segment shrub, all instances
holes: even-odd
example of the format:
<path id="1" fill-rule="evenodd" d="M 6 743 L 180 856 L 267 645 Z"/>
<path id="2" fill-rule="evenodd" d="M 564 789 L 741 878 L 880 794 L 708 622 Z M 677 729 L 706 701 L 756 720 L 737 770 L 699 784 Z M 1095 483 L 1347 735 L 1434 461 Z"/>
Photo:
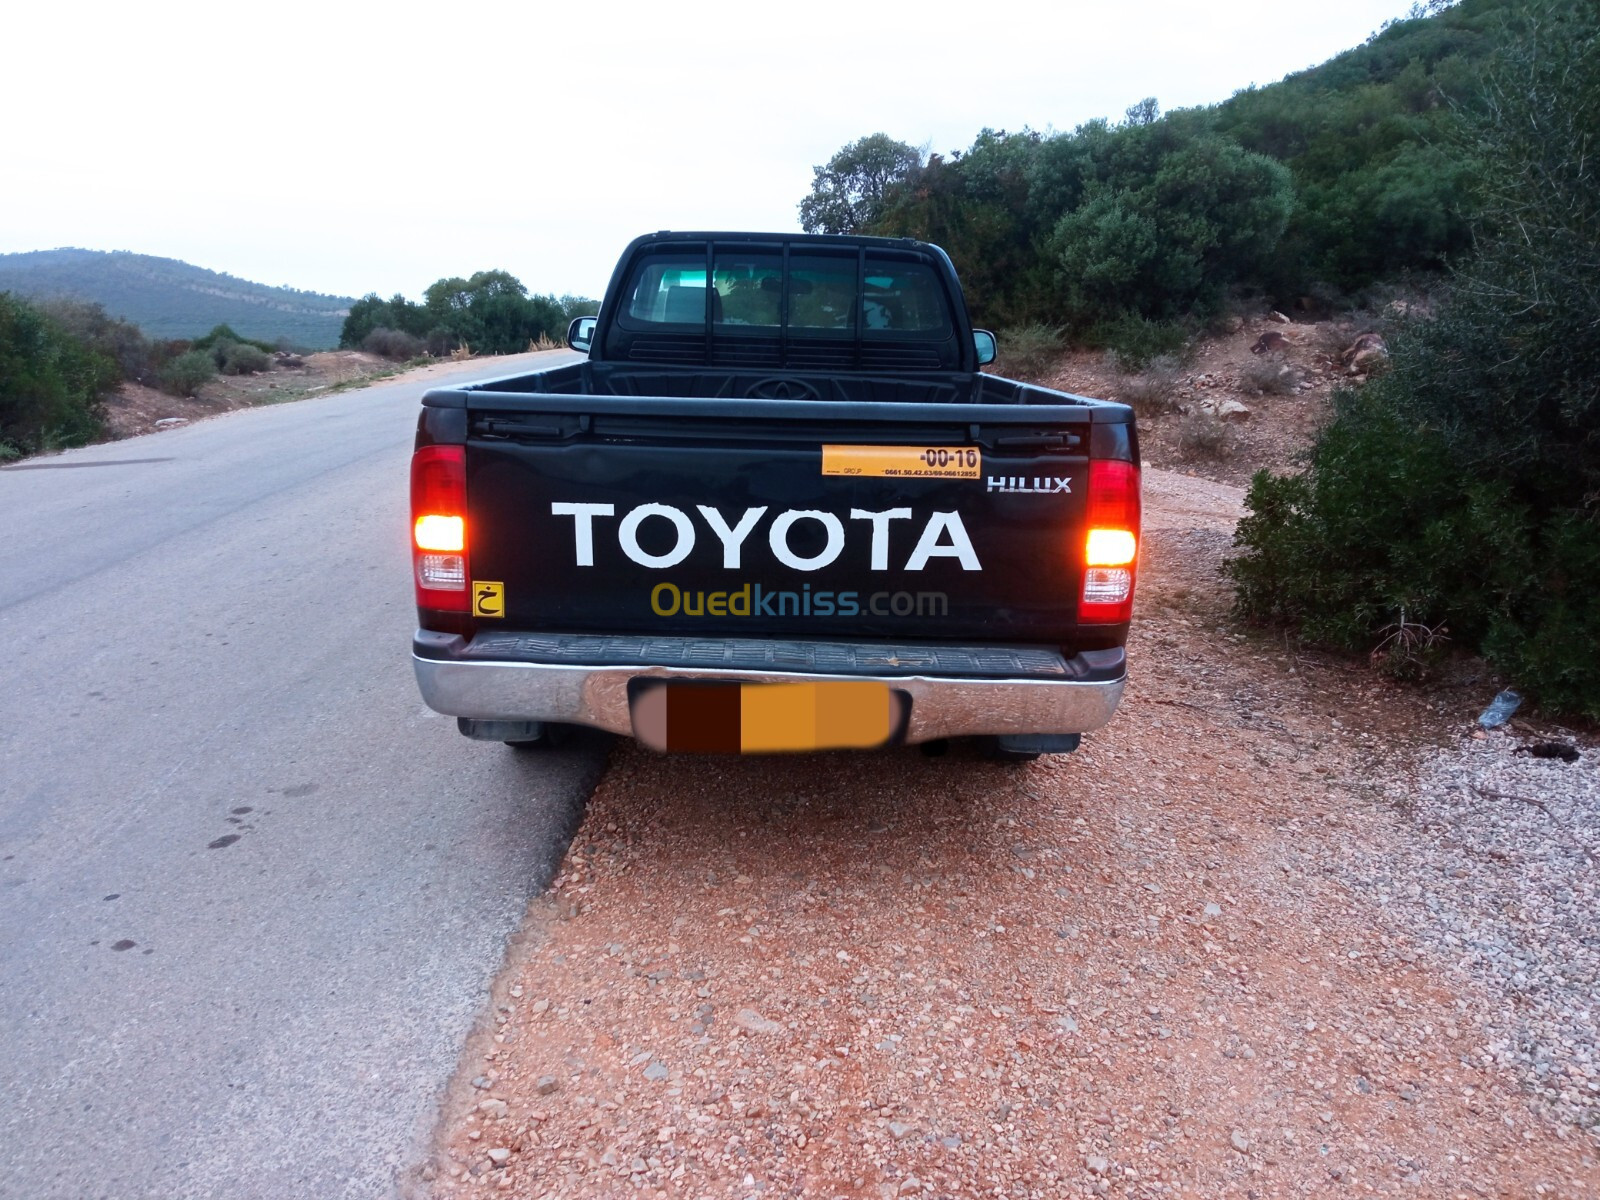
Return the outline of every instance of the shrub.
<path id="1" fill-rule="evenodd" d="M 1118 384 L 1118 396 L 1141 416 L 1150 417 L 1173 411 L 1176 406 L 1177 395 L 1183 376 L 1181 365 L 1175 356 L 1161 355 L 1150 360 L 1142 373 L 1127 374 Z"/>
<path id="2" fill-rule="evenodd" d="M 353 304 L 342 328 L 339 345 L 343 348 L 364 348 L 365 339 L 376 330 L 386 329 L 419 337 L 426 332 L 432 319 L 427 309 L 398 293 L 387 301 L 371 293 Z"/>
<path id="3" fill-rule="evenodd" d="M 1237 436 L 1232 426 L 1212 413 L 1196 411 L 1186 414 L 1177 425 L 1177 450 L 1180 457 L 1188 461 L 1217 462 L 1230 458 L 1237 448 Z"/>
<path id="4" fill-rule="evenodd" d="M 1474 150 L 1486 164 L 1480 252 L 1453 278 L 1435 319 L 1402 321 L 1394 332 L 1389 371 L 1360 390 L 1337 395 L 1334 421 L 1317 438 L 1307 475 L 1294 478 L 1255 477 L 1235 540 L 1247 552 L 1230 565 L 1243 616 L 1297 627 L 1307 640 L 1371 653 L 1396 626 L 1447 627 L 1454 642 L 1476 650 L 1549 709 L 1600 718 L 1600 358 L 1600 324 L 1595 321 L 1594 281 L 1600 277 L 1600 179 L 1590 142 L 1600 122 L 1600 22 L 1590 7 L 1538 4 L 1526 32 L 1503 51 L 1474 127 Z"/>
<path id="5" fill-rule="evenodd" d="M 232 343 L 223 348 L 219 368 L 223 374 L 238 376 L 271 369 L 272 361 L 268 354 L 254 344 L 240 343 Z"/>
<path id="6" fill-rule="evenodd" d="M 110 316 L 101 304 L 65 299 L 54 299 L 38 305 L 46 316 L 89 349 L 110 359 L 115 363 L 122 378 L 148 382 L 153 378 L 158 359 L 157 349 L 136 325 Z"/>
<path id="7" fill-rule="evenodd" d="M 1062 328 L 1038 323 L 1033 323 L 1004 330 L 998 339 L 998 352 L 997 363 L 1006 373 L 1028 378 L 1037 378 L 1047 374 L 1055 365 L 1062 351 Z"/>
<path id="8" fill-rule="evenodd" d="M 425 352 L 436 358 L 448 357 L 463 343 L 463 339 L 453 330 L 447 327 L 441 326 L 430 329 L 425 340 Z"/>
<path id="9" fill-rule="evenodd" d="M 362 350 L 391 360 L 404 361 L 417 357 L 422 353 L 424 346 L 423 339 L 406 332 L 380 326 L 364 337 L 359 345 Z"/>
<path id="10" fill-rule="evenodd" d="M 226 324 L 219 324 L 206 334 L 190 343 L 194 349 L 214 350 L 233 344 L 249 345 L 266 353 L 271 353 L 277 348 L 274 344 L 242 337 Z M 220 355 L 217 363 L 221 365 Z"/>
<path id="11" fill-rule="evenodd" d="M 1062 303 L 1079 321 L 1131 312 L 1163 317 L 1219 304 L 1230 284 L 1247 275 L 1272 254 L 1293 210 L 1292 176 L 1283 164 L 1201 131 L 1195 124 L 1170 121 L 1121 130 L 1119 153 L 1110 156 L 1103 177 L 1087 187 L 1084 203 L 1062 215 L 1047 239 L 1057 269 Z"/>
<path id="12" fill-rule="evenodd" d="M 1241 371 L 1240 386 L 1247 394 L 1281 396 L 1294 394 L 1300 381 L 1299 372 L 1284 362 L 1278 354 L 1265 353 L 1253 358 Z"/>
<path id="13" fill-rule="evenodd" d="M 118 381 L 118 371 L 111 359 L 88 348 L 32 304 L 0 292 L 0 445 L 8 456 L 83 444 L 101 433 L 103 413 L 100 397 Z"/>
<path id="14" fill-rule="evenodd" d="M 162 389 L 179 396 L 193 396 L 203 384 L 211 380 L 216 375 L 216 362 L 208 350 L 192 349 L 173 357 L 162 369 L 159 376 Z"/>
<path id="15" fill-rule="evenodd" d="M 1135 315 L 1127 315 L 1116 319 L 1099 323 L 1091 328 L 1086 339 L 1089 344 L 1103 347 L 1114 353 L 1117 368 L 1125 373 L 1133 373 L 1143 368 L 1153 359 L 1163 356 L 1181 358 L 1188 344 L 1184 328 L 1176 322 L 1152 320 Z"/>

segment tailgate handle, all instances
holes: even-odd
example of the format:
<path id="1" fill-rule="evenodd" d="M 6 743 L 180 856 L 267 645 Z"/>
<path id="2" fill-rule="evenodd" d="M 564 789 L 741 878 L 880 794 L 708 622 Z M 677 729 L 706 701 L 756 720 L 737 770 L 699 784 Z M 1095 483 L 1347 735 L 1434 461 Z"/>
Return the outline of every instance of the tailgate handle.
<path id="1" fill-rule="evenodd" d="M 1073 447 L 1081 444 L 1081 437 L 1076 434 L 1031 434 L 998 437 L 995 442 L 996 447 Z"/>
<path id="2" fill-rule="evenodd" d="M 501 437 L 512 435 L 538 436 L 557 438 L 565 436 L 565 432 L 560 426 L 550 425 L 540 425 L 514 421 L 489 419 L 482 422 L 480 428 L 484 436 L 497 436 Z"/>

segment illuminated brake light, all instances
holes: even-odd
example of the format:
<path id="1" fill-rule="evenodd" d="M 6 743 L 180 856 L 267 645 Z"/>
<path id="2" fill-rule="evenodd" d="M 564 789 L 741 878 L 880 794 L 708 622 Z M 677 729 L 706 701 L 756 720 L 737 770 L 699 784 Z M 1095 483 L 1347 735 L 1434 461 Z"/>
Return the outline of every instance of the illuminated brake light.
<path id="1" fill-rule="evenodd" d="M 1091 529 L 1088 535 L 1085 562 L 1089 567 L 1104 567 L 1125 566 L 1133 562 L 1136 556 L 1136 537 L 1132 531 L 1123 529 Z"/>
<path id="2" fill-rule="evenodd" d="M 1139 468 L 1127 461 L 1095 460 L 1090 463 L 1086 520 L 1087 533 L 1082 548 L 1083 581 L 1078 604 L 1078 622 L 1086 624 L 1118 624 L 1129 621 L 1133 602 L 1140 524 Z"/>
<path id="3" fill-rule="evenodd" d="M 420 608 L 464 612 L 469 610 L 470 592 L 469 587 L 464 446 L 435 445 L 419 448 L 413 456 L 411 474 L 411 507 L 416 601 Z"/>
<path id="4" fill-rule="evenodd" d="M 463 517 L 434 514 L 427 514 L 416 517 L 414 527 L 414 538 L 417 549 L 425 551 L 462 552 L 465 547 L 465 521 Z"/>

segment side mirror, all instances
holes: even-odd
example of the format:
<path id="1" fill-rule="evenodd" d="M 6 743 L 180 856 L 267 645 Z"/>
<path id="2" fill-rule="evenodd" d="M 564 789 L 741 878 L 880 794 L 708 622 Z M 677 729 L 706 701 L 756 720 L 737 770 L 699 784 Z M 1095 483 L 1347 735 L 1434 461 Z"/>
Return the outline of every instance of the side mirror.
<path id="1" fill-rule="evenodd" d="M 994 362 L 997 356 L 997 339 L 993 332 L 976 328 L 973 332 L 973 339 L 976 351 L 977 365 L 982 366 Z"/>
<path id="2" fill-rule="evenodd" d="M 597 325 L 597 316 L 579 316 L 570 323 L 566 339 L 569 347 L 586 353 L 590 350 L 594 333 Z"/>

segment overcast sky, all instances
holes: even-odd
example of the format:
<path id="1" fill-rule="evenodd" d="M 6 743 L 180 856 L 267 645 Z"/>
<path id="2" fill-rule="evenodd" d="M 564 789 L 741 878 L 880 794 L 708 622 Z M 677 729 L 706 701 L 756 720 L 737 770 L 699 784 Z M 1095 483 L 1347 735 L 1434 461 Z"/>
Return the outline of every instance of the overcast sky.
<path id="1" fill-rule="evenodd" d="M 797 207 L 819 165 L 849 141 L 876 131 L 943 153 L 968 147 L 981 127 L 1067 130 L 1154 94 L 1164 110 L 1213 102 L 1253 83 L 1268 83 L 1355 45 L 1410 6 L 1407 0 L 1348 0 L 1323 6 L 1182 0 L 1038 4 L 985 0 L 960 7 L 936 3 L 624 3 L 400 5 L 282 2 L 269 5 L 152 3 L 12 4 L 0 48 L 0 108 L 6 127 L 0 169 L 0 252 L 68 246 L 130 250 L 175 258 L 261 282 L 349 295 L 402 292 L 415 297 L 438 277 L 503 267 L 538 292 L 601 294 L 619 251 L 633 235 L 661 228 L 797 230 Z"/>

